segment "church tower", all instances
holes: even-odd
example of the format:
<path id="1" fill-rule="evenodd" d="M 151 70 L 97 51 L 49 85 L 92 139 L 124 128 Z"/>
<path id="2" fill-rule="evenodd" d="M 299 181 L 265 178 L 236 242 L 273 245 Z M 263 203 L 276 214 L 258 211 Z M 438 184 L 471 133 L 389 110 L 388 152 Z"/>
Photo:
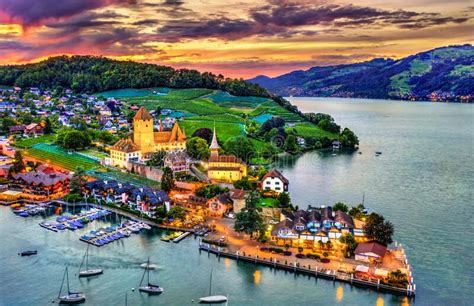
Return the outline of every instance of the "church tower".
<path id="1" fill-rule="evenodd" d="M 219 146 L 217 140 L 216 131 L 214 126 L 214 128 L 213 135 L 211 143 L 209 148 L 210 150 L 210 157 L 218 157 L 219 153 Z"/>
<path id="2" fill-rule="evenodd" d="M 133 127 L 134 131 L 133 136 L 134 143 L 139 147 L 142 154 L 150 153 L 154 151 L 154 137 L 153 122 L 153 118 L 149 112 L 142 106 L 135 115 L 133 119 Z"/>

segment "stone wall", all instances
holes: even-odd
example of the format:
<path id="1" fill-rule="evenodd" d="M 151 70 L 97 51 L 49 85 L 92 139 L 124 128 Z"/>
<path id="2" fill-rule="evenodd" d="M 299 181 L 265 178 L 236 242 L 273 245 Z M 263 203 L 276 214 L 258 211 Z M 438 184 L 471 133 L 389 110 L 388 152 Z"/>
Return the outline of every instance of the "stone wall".
<path id="1" fill-rule="evenodd" d="M 164 172 L 160 169 L 155 167 L 146 166 L 145 164 L 132 162 L 127 162 L 126 166 L 127 170 L 132 172 L 141 176 L 143 176 L 151 180 L 160 181 Z"/>

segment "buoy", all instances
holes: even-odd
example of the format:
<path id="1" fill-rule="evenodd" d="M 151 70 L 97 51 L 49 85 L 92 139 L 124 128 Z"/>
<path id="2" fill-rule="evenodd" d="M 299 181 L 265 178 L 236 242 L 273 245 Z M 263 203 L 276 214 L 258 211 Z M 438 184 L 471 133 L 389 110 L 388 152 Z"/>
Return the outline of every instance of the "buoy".
<path id="1" fill-rule="evenodd" d="M 130 289 L 132 290 L 133 293 L 135 290 L 135 288 Z"/>

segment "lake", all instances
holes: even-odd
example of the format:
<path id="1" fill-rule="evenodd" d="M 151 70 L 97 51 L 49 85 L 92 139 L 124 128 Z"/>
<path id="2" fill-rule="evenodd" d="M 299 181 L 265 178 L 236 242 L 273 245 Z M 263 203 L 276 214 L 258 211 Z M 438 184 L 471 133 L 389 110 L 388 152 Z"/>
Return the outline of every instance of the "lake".
<path id="1" fill-rule="evenodd" d="M 119 222 L 117 216 L 89 225 L 86 229 L 56 233 L 42 229 L 37 224 L 44 219 L 54 219 L 54 216 L 22 218 L 15 215 L 6 207 L 0 207 L 0 305 L 51 305 L 51 300 L 57 297 L 65 265 L 70 267 L 71 289 L 86 292 L 87 298 L 85 305 L 125 305 L 125 292 L 128 292 L 128 305 L 194 305 L 199 297 L 207 295 L 209 288 L 209 273 L 213 269 L 213 294 L 227 294 L 232 305 L 470 305 L 474 297 L 472 290 L 474 273 L 471 255 L 473 251 L 473 189 L 474 109 L 472 105 L 334 99 L 290 98 L 303 111 L 330 113 L 340 125 L 350 127 L 359 137 L 361 154 L 312 152 L 295 159 L 279 161 L 284 173 L 290 180 L 290 191 L 293 202 L 301 207 L 309 205 L 328 205 L 338 201 L 355 204 L 361 201 L 365 192 L 365 206 L 382 214 L 396 225 L 395 239 L 404 244 L 413 268 L 418 296 L 413 300 L 333 282 L 256 266 L 252 264 L 217 258 L 198 251 L 198 240 L 187 238 L 178 244 L 162 242 L 159 238 L 164 232 L 157 229 L 114 242 L 102 248 L 90 247 L 90 264 L 104 269 L 104 274 L 96 278 L 80 279 L 75 277 L 87 245 L 78 239 L 81 235 L 95 228 Z M 149 297 L 130 288 L 137 288 L 143 271 L 139 266 L 148 257 L 161 268 L 151 272 L 151 281 L 164 287 L 164 294 Z M 38 256 L 21 257 L 16 254 L 24 249 L 38 249 Z M 374 157 L 375 150 L 384 152 L 378 157 Z"/>

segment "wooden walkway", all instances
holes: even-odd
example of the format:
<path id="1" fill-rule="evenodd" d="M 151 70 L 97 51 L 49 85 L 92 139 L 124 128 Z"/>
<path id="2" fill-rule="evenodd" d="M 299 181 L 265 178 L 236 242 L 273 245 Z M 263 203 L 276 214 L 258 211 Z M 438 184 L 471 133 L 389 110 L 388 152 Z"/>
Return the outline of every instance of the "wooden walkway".
<path id="1" fill-rule="evenodd" d="M 410 285 L 405 288 L 395 287 L 387 285 L 381 284 L 379 280 L 368 281 L 355 278 L 352 273 L 339 272 L 334 270 L 318 268 L 318 267 L 311 268 L 311 266 L 301 268 L 297 262 L 287 264 L 276 261 L 276 259 L 262 259 L 257 256 L 253 256 L 249 255 L 245 256 L 238 253 L 239 252 L 233 253 L 227 252 L 218 247 L 214 247 L 204 243 L 200 243 L 199 248 L 200 252 L 203 251 L 214 254 L 219 258 L 222 257 L 258 264 L 273 268 L 306 275 L 313 276 L 317 278 L 322 278 L 335 281 L 339 281 L 349 283 L 354 286 L 365 288 L 369 288 L 377 291 L 386 292 L 398 295 L 405 295 L 409 297 L 415 297 L 416 285 Z"/>

